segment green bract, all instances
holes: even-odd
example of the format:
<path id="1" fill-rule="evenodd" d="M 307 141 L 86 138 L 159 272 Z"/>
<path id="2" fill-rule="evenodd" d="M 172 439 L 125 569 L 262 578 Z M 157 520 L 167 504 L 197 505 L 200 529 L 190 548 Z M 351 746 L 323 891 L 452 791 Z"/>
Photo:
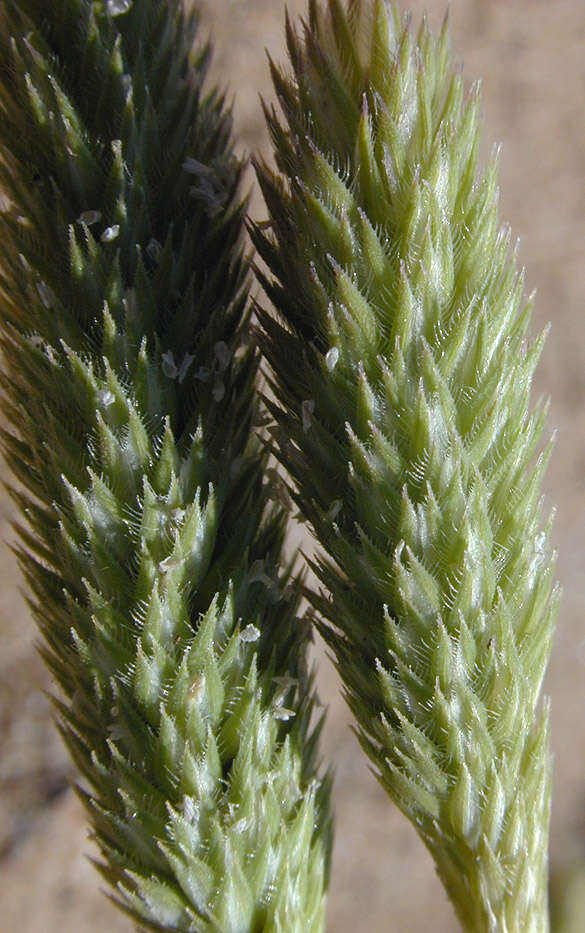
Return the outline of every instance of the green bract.
<path id="1" fill-rule="evenodd" d="M 327 782 L 316 775 L 316 731 L 309 724 L 315 698 L 305 664 L 306 632 L 297 617 L 300 587 L 290 570 L 280 568 L 284 518 L 263 487 L 264 455 L 254 438 L 256 354 L 247 341 L 247 284 L 241 249 L 240 165 L 232 154 L 229 115 L 216 91 L 201 92 L 209 51 L 192 51 L 197 21 L 175 0 L 58 0 L 5 0 L 0 18 L 0 184 L 9 201 L 0 218 L 0 304 L 4 358 L 4 409 L 12 426 L 4 435 L 5 454 L 18 482 L 12 491 L 23 512 L 20 553 L 44 642 L 43 653 L 63 692 L 57 704 L 64 736 L 90 789 L 82 792 L 104 860 L 101 869 L 120 903 L 146 929 L 188 931 L 319 931 L 323 926 L 330 829 Z"/>
<path id="2" fill-rule="evenodd" d="M 261 313 L 265 350 L 272 369 L 276 451 L 295 483 L 297 501 L 324 549 L 314 566 L 330 596 L 312 594 L 313 603 L 323 616 L 321 631 L 334 653 L 363 744 L 388 792 L 414 823 L 431 852 L 465 929 L 476 931 L 543 931 L 547 929 L 547 846 L 550 786 L 548 718 L 536 708 L 549 652 L 556 601 L 548 523 L 541 518 L 540 484 L 548 449 L 541 448 L 544 406 L 530 407 L 531 379 L 543 341 L 526 342 L 530 311 L 507 231 L 499 228 L 495 161 L 478 171 L 479 122 L 477 90 L 465 94 L 461 76 L 450 68 L 446 30 L 436 40 L 424 23 L 415 39 L 384 0 L 312 3 L 300 35 L 286 24 L 292 74 L 271 67 L 283 119 L 266 111 L 279 172 L 258 166 L 272 227 L 255 227 L 254 242 L 272 273 L 260 277 L 279 314 Z"/>

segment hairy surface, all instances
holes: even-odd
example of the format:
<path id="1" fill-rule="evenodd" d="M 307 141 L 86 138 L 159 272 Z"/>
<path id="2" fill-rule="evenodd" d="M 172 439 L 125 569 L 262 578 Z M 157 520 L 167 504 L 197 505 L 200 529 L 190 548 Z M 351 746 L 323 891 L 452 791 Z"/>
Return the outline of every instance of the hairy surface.
<path id="1" fill-rule="evenodd" d="M 325 621 L 320 630 L 333 651 L 365 747 L 384 786 L 416 826 L 432 854 L 463 925 L 469 930 L 547 929 L 547 846 L 550 794 L 548 716 L 537 711 L 556 607 L 548 523 L 541 519 L 541 478 L 549 450 L 540 448 L 544 409 L 530 405 L 530 387 L 543 340 L 526 342 L 532 302 L 526 299 L 507 230 L 499 227 L 495 158 L 484 173 L 478 172 L 479 124 L 477 90 L 465 96 L 461 76 L 450 69 L 446 30 L 436 39 L 424 24 L 415 38 L 395 10 L 381 2 L 331 2 L 320 7 L 313 1 L 299 34 L 287 24 L 291 74 L 271 66 L 283 120 L 271 109 L 266 112 L 279 172 L 260 164 L 258 171 L 272 227 L 254 227 L 254 242 L 273 275 L 260 278 L 280 316 L 261 313 L 265 350 L 273 371 L 275 450 L 294 481 L 297 501 L 324 549 L 314 566 L 328 593 L 311 597 Z"/>
<path id="2" fill-rule="evenodd" d="M 329 784 L 317 775 L 317 730 L 309 724 L 315 699 L 305 659 L 307 628 L 298 621 L 299 583 L 280 561 L 285 519 L 262 481 L 267 459 L 255 437 L 257 357 L 248 335 L 247 282 L 242 253 L 241 163 L 233 157 L 230 115 L 217 91 L 203 91 L 209 49 L 193 47 L 198 20 L 175 0 L 63 1 L 48 8 L 42 0 L 8 1 L 0 22 L 0 184 L 10 202 L 0 217 L 1 298 L 4 408 L 12 427 L 4 433 L 5 455 L 17 481 L 11 491 L 22 511 L 20 558 L 28 580 L 31 606 L 44 638 L 43 654 L 63 693 L 57 702 L 61 731 L 91 791 L 82 793 L 103 858 L 100 868 L 119 902 L 144 928 L 200 931 L 321 930 L 330 839 Z"/>

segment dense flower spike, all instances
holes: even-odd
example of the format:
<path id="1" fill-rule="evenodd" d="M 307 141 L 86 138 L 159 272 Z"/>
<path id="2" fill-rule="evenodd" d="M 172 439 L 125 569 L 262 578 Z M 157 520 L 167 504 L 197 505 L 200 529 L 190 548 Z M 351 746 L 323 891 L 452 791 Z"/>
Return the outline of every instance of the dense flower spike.
<path id="1" fill-rule="evenodd" d="M 475 931 L 542 931 L 547 929 L 547 847 L 550 783 L 547 716 L 536 709 L 549 652 L 556 600 L 547 523 L 541 522 L 540 483 L 546 457 L 539 444 L 545 412 L 529 405 L 531 378 L 543 342 L 526 343 L 530 311 L 506 231 L 499 229 L 495 161 L 478 173 L 479 123 L 477 89 L 465 95 L 461 75 L 450 69 L 446 29 L 435 39 L 424 22 L 415 39 L 393 5 L 367 0 L 331 0 L 321 8 L 313 1 L 300 34 L 286 23 L 292 75 L 271 66 L 284 123 L 273 109 L 266 112 L 280 174 L 257 167 L 272 224 L 254 228 L 255 243 L 273 275 L 260 276 L 280 318 L 261 312 L 265 349 L 273 371 L 275 447 L 297 486 L 296 498 L 325 552 L 314 565 L 329 594 L 312 596 L 325 621 L 321 629 L 334 654 L 366 749 L 384 786 L 416 826 L 432 854 L 464 928 Z"/>
<path id="2" fill-rule="evenodd" d="M 101 870 L 115 890 L 115 898 L 146 930 L 315 932 L 323 928 L 330 831 L 328 781 L 317 774 L 317 732 L 310 723 L 315 697 L 305 662 L 306 628 L 297 618 L 300 586 L 289 570 L 280 567 L 284 519 L 263 485 L 264 455 L 254 438 L 256 355 L 247 340 L 247 283 L 241 248 L 242 204 L 237 193 L 242 168 L 231 152 L 229 115 L 219 94 L 201 92 L 209 50 L 192 51 L 197 21 L 177 0 L 59 0 L 7 0 L 0 15 L 0 184 L 8 200 L 0 218 L 2 343 L 5 359 L 4 406 L 12 427 L 3 434 L 7 460 L 19 481 L 12 492 L 23 510 L 21 559 L 32 591 L 31 603 L 44 637 L 44 655 L 64 693 L 59 705 L 62 732 L 90 789 L 82 792 L 104 860 Z"/>

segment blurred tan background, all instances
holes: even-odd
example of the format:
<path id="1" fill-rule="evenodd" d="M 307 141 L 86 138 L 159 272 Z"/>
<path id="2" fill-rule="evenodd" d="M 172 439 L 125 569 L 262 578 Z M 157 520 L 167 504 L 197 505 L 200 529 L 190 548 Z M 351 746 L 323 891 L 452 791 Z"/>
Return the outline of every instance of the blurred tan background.
<path id="1" fill-rule="evenodd" d="M 535 330 L 551 320 L 552 329 L 537 376 L 536 392 L 552 396 L 549 426 L 558 430 L 557 444 L 546 482 L 547 500 L 558 508 L 554 537 L 560 551 L 558 573 L 565 592 L 546 690 L 552 697 L 555 768 L 551 853 L 556 866 L 585 851 L 585 117 L 585 0 L 451 0 L 450 18 L 454 59 L 463 63 L 467 82 L 482 77 L 486 144 L 501 142 L 501 215 L 520 239 L 519 254 L 527 269 L 527 288 L 537 290 Z M 42 691 L 51 686 L 34 648 L 35 633 L 22 595 L 18 570 L 8 547 L 3 545 L 0 566 L 0 931 L 27 933 L 87 933 L 129 931 L 132 925 L 100 893 L 100 880 L 85 856 L 93 854 L 80 806 L 68 785 L 73 771 L 51 720 L 49 705 Z M 369 772 L 349 725 L 332 667 L 317 648 L 322 698 L 330 707 L 323 754 L 335 764 L 337 825 L 328 926 L 330 933 L 368 929 L 369 933 L 416 933 L 431 925 L 436 933 L 456 930 L 456 925 L 425 849 L 400 813 L 393 809 Z M 270 97 L 264 48 L 281 60 L 284 3 L 274 0 L 202 0 L 203 32 L 213 29 L 216 49 L 213 73 L 235 93 L 235 125 L 240 147 L 248 152 L 267 146 L 257 92 Z M 426 8 L 433 26 L 440 26 L 446 0 L 411 0 L 415 25 Z M 4 493 L 0 494 L 0 538 L 10 541 L 12 508 Z M 264 216 L 259 197 L 253 197 L 254 217 Z M 288 10 L 302 13 L 305 2 L 291 0 Z"/>

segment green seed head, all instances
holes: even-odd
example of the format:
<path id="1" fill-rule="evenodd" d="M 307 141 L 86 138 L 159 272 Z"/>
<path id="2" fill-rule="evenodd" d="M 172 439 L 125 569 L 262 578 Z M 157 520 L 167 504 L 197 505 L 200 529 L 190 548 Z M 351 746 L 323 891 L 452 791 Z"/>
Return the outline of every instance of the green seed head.
<path id="1" fill-rule="evenodd" d="M 326 5 L 310 2 L 308 22 L 299 33 L 286 24 L 291 73 L 271 67 L 282 118 L 267 109 L 278 172 L 260 163 L 257 171 L 271 217 L 271 233 L 255 227 L 254 239 L 272 274 L 260 277 L 279 315 L 262 314 L 264 348 L 272 369 L 276 451 L 297 485 L 297 501 L 323 548 L 314 566 L 329 595 L 312 597 L 323 618 L 321 631 L 333 650 L 363 744 L 388 792 L 414 823 L 432 853 L 463 925 L 470 930 L 546 930 L 546 861 L 550 770 L 547 717 L 537 710 L 558 597 L 552 587 L 553 561 L 541 512 L 541 478 L 548 452 L 540 447 L 544 410 L 530 403 L 531 379 L 543 342 L 527 338 L 530 310 L 509 240 L 498 219 L 496 159 L 480 172 L 478 92 L 465 92 L 461 75 L 451 70 L 446 29 L 435 38 L 424 23 L 415 37 L 391 3 L 330 0 Z"/>

